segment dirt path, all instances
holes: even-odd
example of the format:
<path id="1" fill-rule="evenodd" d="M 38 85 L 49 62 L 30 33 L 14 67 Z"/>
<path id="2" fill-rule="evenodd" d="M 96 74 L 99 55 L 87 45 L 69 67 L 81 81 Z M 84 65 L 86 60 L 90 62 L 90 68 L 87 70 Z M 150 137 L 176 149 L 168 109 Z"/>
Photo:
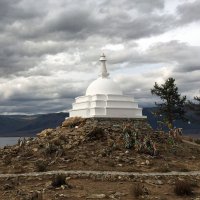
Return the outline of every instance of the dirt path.
<path id="1" fill-rule="evenodd" d="M 100 177 L 109 176 L 120 176 L 121 178 L 124 177 L 132 176 L 137 177 L 143 177 L 162 176 L 198 176 L 200 175 L 200 171 L 182 172 L 175 172 L 177 171 L 164 173 L 156 172 L 148 173 L 130 172 L 109 171 L 93 171 L 75 170 L 66 171 L 64 170 L 58 170 L 56 171 L 38 172 L 27 173 L 17 174 L 0 174 L 0 178 L 17 177 L 35 177 L 49 175 L 64 174 L 68 176 L 73 175 L 77 175 L 81 177 L 85 177 L 96 176 Z"/>

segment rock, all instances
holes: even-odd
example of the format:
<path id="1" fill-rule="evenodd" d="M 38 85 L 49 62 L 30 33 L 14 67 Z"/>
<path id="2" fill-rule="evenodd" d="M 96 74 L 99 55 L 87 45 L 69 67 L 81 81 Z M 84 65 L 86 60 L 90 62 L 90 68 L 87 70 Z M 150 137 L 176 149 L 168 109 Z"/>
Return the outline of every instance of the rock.
<path id="1" fill-rule="evenodd" d="M 174 185 L 175 182 L 174 181 L 170 179 L 170 180 L 167 181 L 167 184 L 172 185 Z"/>
<path id="2" fill-rule="evenodd" d="M 33 150 L 32 148 L 33 152 L 37 152 L 38 150 L 38 148 L 33 148 Z"/>
<path id="3" fill-rule="evenodd" d="M 150 161 L 148 160 L 146 160 L 145 163 L 146 165 L 150 165 Z"/>
<path id="4" fill-rule="evenodd" d="M 106 195 L 104 194 L 92 194 L 85 199 L 102 199 L 106 198 Z"/>
<path id="5" fill-rule="evenodd" d="M 44 130 L 40 133 L 37 134 L 38 137 L 43 138 L 48 136 L 48 134 L 49 136 L 52 131 L 53 133 L 53 129 L 46 129 Z"/>
<path id="6" fill-rule="evenodd" d="M 163 182 L 160 180 L 158 180 L 154 182 L 156 183 L 154 184 L 159 185 L 163 185 Z"/>
<path id="7" fill-rule="evenodd" d="M 64 146 L 66 147 L 64 148 L 68 149 L 72 148 L 72 145 L 68 144 Z"/>
<path id="8" fill-rule="evenodd" d="M 72 178 L 70 177 L 66 177 L 65 181 L 67 184 L 67 180 L 68 181 Z"/>

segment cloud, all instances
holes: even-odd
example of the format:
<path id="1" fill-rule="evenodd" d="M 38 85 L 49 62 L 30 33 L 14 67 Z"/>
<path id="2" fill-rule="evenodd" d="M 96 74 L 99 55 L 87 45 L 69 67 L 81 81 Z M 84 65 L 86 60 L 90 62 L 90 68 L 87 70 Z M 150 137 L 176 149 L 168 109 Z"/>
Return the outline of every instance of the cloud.
<path id="1" fill-rule="evenodd" d="M 123 0 L 119 1 L 91 0 L 82 1 L 78 0 L 41 0 L 36 2 L 32 0 L 0 0 L 0 94 L 1 98 L 0 112 L 9 113 L 30 113 L 59 111 L 70 108 L 73 98 L 84 94 L 88 84 L 98 76 L 99 56 L 103 50 L 108 59 L 108 69 L 112 77 L 119 83 L 126 94 L 131 94 L 145 106 L 152 105 L 153 100 L 150 91 L 155 81 L 160 82 L 164 81 L 169 75 L 176 78 L 182 92 L 191 96 L 196 93 L 198 87 L 199 61 L 200 46 L 190 45 L 186 42 L 181 42 L 174 38 L 169 38 L 166 42 L 151 39 L 162 35 L 179 27 L 181 28 L 195 22 L 197 25 L 199 18 L 199 0 L 188 3 L 180 1 L 175 13 L 166 12 L 167 0 L 156 0 L 152 1 L 140 0 Z M 141 50 L 139 40 L 146 38 L 152 45 Z"/>
<path id="2" fill-rule="evenodd" d="M 180 17 L 180 23 L 184 24 L 187 23 L 195 22 L 200 21 L 200 11 L 199 13 L 200 7 L 200 1 L 198 0 L 196 0 L 196 1 L 184 3 L 184 4 L 178 6 L 177 11 Z"/>
<path id="3" fill-rule="evenodd" d="M 198 57 L 199 57 L 200 53 L 200 46 L 192 46 L 185 43 L 183 43 L 176 41 L 171 41 L 169 42 L 163 43 L 159 43 L 153 46 L 149 49 L 147 53 L 150 58 L 154 58 L 158 62 L 167 63 L 171 64 L 174 68 L 174 71 L 188 72 L 198 70 L 200 69 L 200 65 Z"/>

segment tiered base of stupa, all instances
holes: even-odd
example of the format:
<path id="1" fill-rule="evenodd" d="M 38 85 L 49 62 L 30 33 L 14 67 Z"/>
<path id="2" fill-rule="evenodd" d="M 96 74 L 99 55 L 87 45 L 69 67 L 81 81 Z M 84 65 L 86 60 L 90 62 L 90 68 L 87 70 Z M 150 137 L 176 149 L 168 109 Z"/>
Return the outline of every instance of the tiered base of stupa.
<path id="1" fill-rule="evenodd" d="M 100 118 L 146 118 L 146 117 L 142 115 L 142 109 L 138 107 L 137 101 L 136 103 L 133 98 L 128 96 L 122 95 L 118 95 L 110 94 L 106 95 L 102 94 L 97 94 L 95 95 L 81 96 L 76 98 L 74 103 L 72 105 L 72 110 L 69 111 L 70 117 L 81 116 L 79 117 L 87 118 L 91 118 L 95 117 Z"/>

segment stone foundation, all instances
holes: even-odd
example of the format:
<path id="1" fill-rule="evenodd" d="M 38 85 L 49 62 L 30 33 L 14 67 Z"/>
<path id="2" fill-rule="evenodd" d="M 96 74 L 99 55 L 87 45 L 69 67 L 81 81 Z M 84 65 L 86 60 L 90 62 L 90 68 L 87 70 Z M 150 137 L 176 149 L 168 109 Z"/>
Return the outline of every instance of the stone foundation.
<path id="1" fill-rule="evenodd" d="M 93 126 L 97 126 L 98 128 L 107 129 L 111 129 L 115 131 L 122 131 L 125 125 L 129 124 L 131 127 L 137 131 L 144 133 L 147 131 L 151 131 L 153 130 L 148 121 L 146 120 L 148 119 L 140 119 L 142 118 L 136 119 L 118 118 L 87 118 L 86 120 L 86 124 Z"/>

